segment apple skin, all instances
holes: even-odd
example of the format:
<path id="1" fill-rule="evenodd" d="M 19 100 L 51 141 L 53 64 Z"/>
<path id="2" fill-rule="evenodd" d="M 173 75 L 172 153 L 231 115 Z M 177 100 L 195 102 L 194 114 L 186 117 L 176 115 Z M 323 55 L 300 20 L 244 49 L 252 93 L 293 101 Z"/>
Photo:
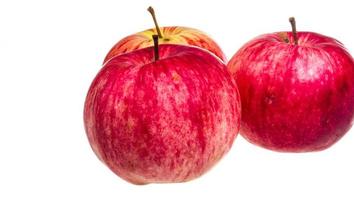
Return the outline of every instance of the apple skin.
<path id="1" fill-rule="evenodd" d="M 84 122 L 87 135 L 92 148 L 98 157 L 115 173 L 122 178 L 134 184 L 177 182 L 189 181 L 203 174 L 222 158 L 230 149 L 239 129 L 241 108 L 237 86 L 234 80 L 221 60 L 207 51 L 199 48 L 180 45 L 159 45 L 160 60 L 153 61 L 153 47 L 144 48 L 133 52 L 117 56 L 107 62 L 95 78 L 87 94 L 84 111 Z"/>
<path id="2" fill-rule="evenodd" d="M 279 32 L 275 33 L 262 35 L 245 44 L 232 58 L 228 64 L 228 68 L 236 80 L 240 93 L 242 105 L 242 114 L 240 134 L 250 142 L 268 149 L 283 152 L 307 152 L 323 150 L 329 147 L 339 140 L 352 126 L 354 113 L 354 63 L 353 59 L 340 42 L 332 38 L 312 32 L 298 32 L 298 45 L 294 44 L 292 32 Z M 283 38 L 288 38 L 290 42 L 286 43 Z"/>
<path id="3" fill-rule="evenodd" d="M 199 47 L 209 51 L 214 54 L 226 63 L 226 58 L 224 54 L 221 49 L 216 42 L 203 32 L 199 30 L 192 28 L 176 26 L 169 27 L 164 27 L 160 28 L 161 33 L 162 31 L 163 38 L 159 38 L 159 44 L 174 44 L 189 45 Z M 152 35 L 158 34 L 155 28 L 153 28 L 127 36 L 114 45 L 108 53 L 105 58 L 104 63 L 115 56 L 132 51 L 143 48 L 153 46 Z"/>

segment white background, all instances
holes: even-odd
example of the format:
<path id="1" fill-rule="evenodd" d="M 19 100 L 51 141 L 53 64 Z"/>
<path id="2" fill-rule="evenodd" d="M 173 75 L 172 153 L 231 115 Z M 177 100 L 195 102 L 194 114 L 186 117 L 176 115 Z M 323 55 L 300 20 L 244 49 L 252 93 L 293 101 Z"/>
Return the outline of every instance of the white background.
<path id="1" fill-rule="evenodd" d="M 229 154 L 209 172 L 200 178 L 187 183 L 177 184 L 152 184 L 144 186 L 135 186 L 124 181 L 115 175 L 96 158 L 89 145 L 83 127 L 82 111 L 86 93 L 106 54 L 113 44 L 127 35 L 153 27 L 153 23 L 146 9 L 149 5 L 154 6 L 161 26 L 174 25 L 182 25 L 201 29 L 213 37 L 223 49 L 229 59 L 245 42 L 260 34 L 290 29 L 287 17 L 296 16 L 298 30 L 314 31 L 334 37 L 343 42 L 350 52 L 354 53 L 353 7 L 349 1 L 295 1 L 261 1 L 249 0 L 240 2 L 223 0 L 209 1 L 180 0 L 176 1 L 134 1 L 130 0 L 96 1 L 34 1 L 2 0 L 0 4 L 0 199 L 155 199 L 289 199 L 354 199 L 354 128 L 332 148 L 325 151 L 316 153 L 296 154 L 278 153 L 262 149 L 248 143 L 241 137 L 237 138 Z"/>

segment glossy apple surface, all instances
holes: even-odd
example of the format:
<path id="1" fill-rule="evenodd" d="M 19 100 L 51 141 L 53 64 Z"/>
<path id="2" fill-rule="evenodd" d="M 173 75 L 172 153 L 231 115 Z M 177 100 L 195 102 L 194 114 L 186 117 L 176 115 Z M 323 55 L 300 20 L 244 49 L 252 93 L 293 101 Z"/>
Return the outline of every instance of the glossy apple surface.
<path id="1" fill-rule="evenodd" d="M 85 104 L 84 115 L 85 129 L 92 148 L 99 158 L 116 174 L 129 182 L 137 184 L 172 182 L 184 182 L 195 178 L 206 172 L 228 152 L 238 132 L 240 123 L 240 103 L 238 91 L 234 80 L 220 59 L 208 52 L 199 48 L 176 45 L 159 45 L 160 59 L 153 62 L 154 53 L 152 47 L 117 56 L 107 62 L 94 80 L 88 92 Z"/>
<path id="2" fill-rule="evenodd" d="M 240 93 L 242 105 L 242 111 L 241 134 L 249 141 L 268 149 L 286 152 L 303 152 L 323 150 L 329 147 L 340 139 L 352 126 L 354 110 L 354 62 L 352 57 L 338 41 L 332 38 L 312 32 L 298 32 L 298 45 L 294 45 L 294 39 L 291 32 L 283 32 L 263 35 L 258 37 L 244 45 L 233 57 L 227 66 L 236 80 Z"/>
<path id="3" fill-rule="evenodd" d="M 224 54 L 221 49 L 214 40 L 213 40 L 206 34 L 199 30 L 193 28 L 172 26 L 170 27 L 162 27 L 160 30 L 163 36 L 159 40 L 159 44 L 174 44 L 189 45 L 198 47 L 202 48 L 211 52 L 225 62 L 226 62 L 226 58 Z M 157 34 L 156 28 L 153 28 L 128 36 L 124 38 L 114 45 L 107 55 L 104 61 L 105 62 L 115 56 L 120 54 L 130 52 L 139 49 L 147 47 L 153 46 L 152 34 L 153 35 Z"/>

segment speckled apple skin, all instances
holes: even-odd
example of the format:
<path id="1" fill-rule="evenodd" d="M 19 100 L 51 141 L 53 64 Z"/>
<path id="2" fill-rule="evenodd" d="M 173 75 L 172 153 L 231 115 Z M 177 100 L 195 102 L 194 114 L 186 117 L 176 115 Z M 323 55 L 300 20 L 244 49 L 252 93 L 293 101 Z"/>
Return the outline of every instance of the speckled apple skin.
<path id="1" fill-rule="evenodd" d="M 298 32 L 298 45 L 294 45 L 292 33 L 287 32 L 262 35 L 244 45 L 232 58 L 227 66 L 236 80 L 240 93 L 242 105 L 241 135 L 250 142 L 268 149 L 284 152 L 301 152 L 318 151 L 328 148 L 336 142 L 349 130 L 352 125 L 354 113 L 354 62 L 351 56 L 339 42 L 332 38 L 312 32 Z M 289 43 L 284 42 L 284 38 L 288 38 Z"/>
<path id="2" fill-rule="evenodd" d="M 153 48 L 146 48 L 117 56 L 106 63 L 94 80 L 87 94 L 84 111 L 84 119 L 85 127 L 89 141 L 95 153 L 111 170 L 124 179 L 135 184 L 178 182 L 188 181 L 200 176 L 208 170 L 228 152 L 239 130 L 241 106 L 237 87 L 234 80 L 221 60 L 205 50 L 179 45 L 159 45 L 160 60 L 153 62 Z"/>
<path id="3" fill-rule="evenodd" d="M 163 38 L 159 38 L 159 44 L 174 44 L 189 45 L 199 47 L 209 51 L 214 54 L 226 63 L 226 58 L 224 54 L 221 49 L 215 41 L 205 33 L 197 29 L 186 27 L 174 26 L 169 27 L 164 27 L 160 28 L 161 33 L 162 31 Z M 108 53 L 104 61 L 105 62 L 117 55 L 133 51 L 139 49 L 147 47 L 153 46 L 152 36 L 157 34 L 156 28 L 153 28 L 127 36 L 114 45 Z"/>

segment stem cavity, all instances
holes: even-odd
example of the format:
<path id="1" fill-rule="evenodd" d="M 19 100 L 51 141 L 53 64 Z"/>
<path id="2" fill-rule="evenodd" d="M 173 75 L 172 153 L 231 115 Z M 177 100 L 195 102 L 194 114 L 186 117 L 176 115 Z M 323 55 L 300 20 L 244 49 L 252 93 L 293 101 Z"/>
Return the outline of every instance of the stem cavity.
<path id="1" fill-rule="evenodd" d="M 158 37 L 160 38 L 164 37 L 163 36 L 158 25 L 155 13 L 153 8 L 150 6 L 147 10 L 149 11 L 153 19 L 157 33 L 158 33 Z"/>
<path id="2" fill-rule="evenodd" d="M 157 35 L 152 35 L 154 43 L 154 61 L 158 61 L 159 59 L 159 49 L 158 45 L 160 44 L 158 44 L 159 36 Z"/>
<path id="3" fill-rule="evenodd" d="M 286 42 L 284 43 L 289 43 L 289 40 L 286 32 L 281 32 L 278 34 L 282 41 Z"/>
<path id="4" fill-rule="evenodd" d="M 290 17 L 289 20 L 290 23 L 292 27 L 292 32 L 294 40 L 294 44 L 297 45 L 298 45 L 298 40 L 296 28 L 296 22 L 294 17 Z"/>

